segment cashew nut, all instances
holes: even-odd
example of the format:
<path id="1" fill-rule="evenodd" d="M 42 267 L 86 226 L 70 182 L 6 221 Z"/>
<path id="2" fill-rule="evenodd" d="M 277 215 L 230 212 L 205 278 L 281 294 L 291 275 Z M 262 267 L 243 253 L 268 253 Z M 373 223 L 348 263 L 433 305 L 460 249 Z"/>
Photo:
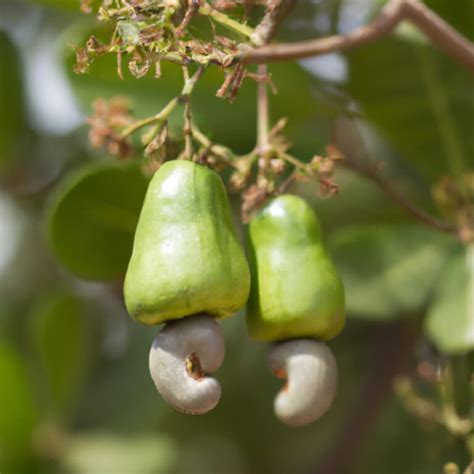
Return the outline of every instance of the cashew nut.
<path id="1" fill-rule="evenodd" d="M 337 384 L 337 368 L 336 361 L 331 351 L 325 343 L 310 339 L 298 339 L 277 343 L 271 350 L 269 356 L 269 367 L 278 377 L 286 379 L 286 383 L 274 401 L 274 410 L 279 419 L 286 424 L 292 426 L 298 426 L 310 423 L 322 416 L 329 408 L 335 396 Z"/>
<path id="2" fill-rule="evenodd" d="M 221 395 L 221 386 L 217 380 L 207 376 L 207 373 L 216 371 L 223 362 L 225 350 L 223 333 L 221 327 L 211 316 L 202 314 L 188 317 L 167 323 L 153 341 L 149 357 L 149 365 L 151 376 L 159 393 L 172 407 L 181 412 L 191 414 L 203 414 L 213 409 L 217 404 Z"/>

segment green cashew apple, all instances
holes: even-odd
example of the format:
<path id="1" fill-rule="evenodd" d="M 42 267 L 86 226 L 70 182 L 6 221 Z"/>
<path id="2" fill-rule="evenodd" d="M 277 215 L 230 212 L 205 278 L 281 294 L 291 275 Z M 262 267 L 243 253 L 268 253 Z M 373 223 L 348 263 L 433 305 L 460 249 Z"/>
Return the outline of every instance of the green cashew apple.
<path id="1" fill-rule="evenodd" d="M 200 313 L 206 313 L 220 319 L 232 314 L 246 303 L 249 294 L 250 278 L 248 264 L 235 232 L 226 191 L 221 178 L 213 171 L 203 166 L 188 161 L 174 160 L 161 166 L 150 182 L 137 226 L 132 254 L 125 279 L 124 290 L 126 306 L 131 316 L 143 324 L 152 325 Z"/>
<path id="2" fill-rule="evenodd" d="M 319 221 L 313 209 L 301 198 L 291 195 L 280 195 L 262 208 L 250 224 L 248 231 L 250 265 L 252 282 L 250 295 L 247 308 L 247 322 L 249 333 L 254 339 L 264 341 L 274 341 L 307 337 L 325 340 L 335 337 L 343 328 L 345 321 L 345 301 L 343 285 L 323 244 Z"/>

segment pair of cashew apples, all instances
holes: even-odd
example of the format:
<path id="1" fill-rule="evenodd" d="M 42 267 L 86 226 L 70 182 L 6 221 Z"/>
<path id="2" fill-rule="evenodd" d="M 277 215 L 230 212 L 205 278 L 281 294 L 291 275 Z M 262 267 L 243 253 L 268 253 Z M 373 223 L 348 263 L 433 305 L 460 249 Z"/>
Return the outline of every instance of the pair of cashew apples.
<path id="1" fill-rule="evenodd" d="M 325 249 L 317 216 L 304 199 L 291 195 L 279 195 L 259 210 L 247 228 L 248 262 L 237 237 L 225 188 L 220 176 L 207 167 L 189 161 L 173 160 L 161 166 L 150 182 L 136 230 L 133 251 L 125 279 L 124 292 L 127 309 L 134 319 L 146 325 L 166 324 L 153 341 L 149 359 L 151 376 L 160 394 L 173 407 L 179 411 L 192 414 L 202 414 L 214 408 L 220 399 L 221 389 L 219 381 L 207 375 L 219 369 L 225 356 L 223 330 L 215 320 L 229 316 L 247 304 L 247 325 L 250 336 L 259 341 L 275 342 L 269 354 L 269 367 L 279 377 L 287 380 L 274 402 L 275 413 L 284 423 L 294 426 L 310 423 L 327 411 L 335 396 L 337 381 L 337 366 L 333 354 L 323 341 L 333 338 L 342 330 L 345 321 L 343 285 Z"/>

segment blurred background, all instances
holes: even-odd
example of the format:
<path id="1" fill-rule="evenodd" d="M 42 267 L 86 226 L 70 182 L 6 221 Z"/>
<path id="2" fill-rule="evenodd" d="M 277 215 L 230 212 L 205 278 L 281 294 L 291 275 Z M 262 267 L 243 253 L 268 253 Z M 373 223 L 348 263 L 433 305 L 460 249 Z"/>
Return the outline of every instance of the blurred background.
<path id="1" fill-rule="evenodd" d="M 156 330 L 141 326 L 126 315 L 122 299 L 121 282 L 131 250 L 134 229 L 147 183 L 134 160 L 117 162 L 88 146 L 86 119 L 94 99 L 125 95 L 131 98 L 137 117 L 153 114 L 181 90 L 178 68 L 163 64 L 163 78 L 118 79 L 113 58 L 103 58 L 94 63 L 88 75 L 73 74 L 74 54 L 70 45 L 80 45 L 98 26 L 93 16 L 80 14 L 78 0 L 0 0 L 0 473 L 204 473 L 208 474 L 289 473 L 441 474 L 447 463 L 456 463 L 462 471 L 469 465 L 474 447 L 471 422 L 474 333 L 474 250 L 451 235 L 421 224 L 385 194 L 383 181 L 395 187 L 410 203 L 454 223 L 453 201 L 460 181 L 473 188 L 474 134 L 472 74 L 433 48 L 414 28 L 404 24 L 390 37 L 345 54 L 335 54 L 269 67 L 279 93 L 271 98 L 272 119 L 289 118 L 287 130 L 295 155 L 307 161 L 335 138 L 358 173 L 342 168 L 335 177 L 341 191 L 332 199 L 321 199 L 314 185 L 300 183 L 289 189 L 310 199 L 321 218 L 328 245 L 346 285 L 348 321 L 344 332 L 330 343 L 339 364 L 339 390 L 334 406 L 322 419 L 308 427 L 290 430 L 273 417 L 272 401 L 281 383 L 266 368 L 267 347 L 247 339 L 244 313 L 223 321 L 227 346 L 226 359 L 218 374 L 224 390 L 220 405 L 206 416 L 195 417 L 174 413 L 159 397 L 148 374 L 148 351 Z M 255 144 L 255 83 L 248 81 L 232 106 L 214 96 L 222 77 L 218 71 L 209 70 L 192 96 L 197 123 L 214 139 L 243 154 Z M 369 21 L 384 2 L 372 0 L 301 0 L 283 25 L 278 38 L 289 41 L 347 32 Z M 471 0 L 426 0 L 427 4 L 472 41 L 474 37 L 474 5 Z M 381 185 L 363 174 L 376 161 L 381 164 Z M 238 196 L 232 197 L 237 219 L 239 210 Z"/>

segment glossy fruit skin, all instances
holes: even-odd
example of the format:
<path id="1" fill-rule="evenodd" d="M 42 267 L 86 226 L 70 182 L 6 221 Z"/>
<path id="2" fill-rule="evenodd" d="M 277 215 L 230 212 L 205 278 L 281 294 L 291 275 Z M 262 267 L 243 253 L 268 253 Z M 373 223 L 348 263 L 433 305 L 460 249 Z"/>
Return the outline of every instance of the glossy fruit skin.
<path id="1" fill-rule="evenodd" d="M 249 268 L 243 251 L 236 235 L 226 191 L 221 179 L 215 172 L 205 167 L 188 161 L 174 160 L 161 166 L 150 182 L 137 226 L 132 254 L 125 279 L 124 290 L 126 306 L 133 318 L 146 325 L 153 325 L 199 313 L 207 313 L 218 318 L 229 316 L 246 303 L 250 286 Z"/>
<path id="2" fill-rule="evenodd" d="M 345 321 L 345 299 L 343 285 L 323 244 L 319 221 L 313 209 L 301 198 L 291 195 L 281 195 L 263 207 L 249 225 L 248 232 L 249 255 L 252 284 L 247 309 L 247 325 L 251 338 L 262 341 L 275 341 L 295 338 L 310 337 L 325 341 L 336 336 L 343 328 Z"/>

